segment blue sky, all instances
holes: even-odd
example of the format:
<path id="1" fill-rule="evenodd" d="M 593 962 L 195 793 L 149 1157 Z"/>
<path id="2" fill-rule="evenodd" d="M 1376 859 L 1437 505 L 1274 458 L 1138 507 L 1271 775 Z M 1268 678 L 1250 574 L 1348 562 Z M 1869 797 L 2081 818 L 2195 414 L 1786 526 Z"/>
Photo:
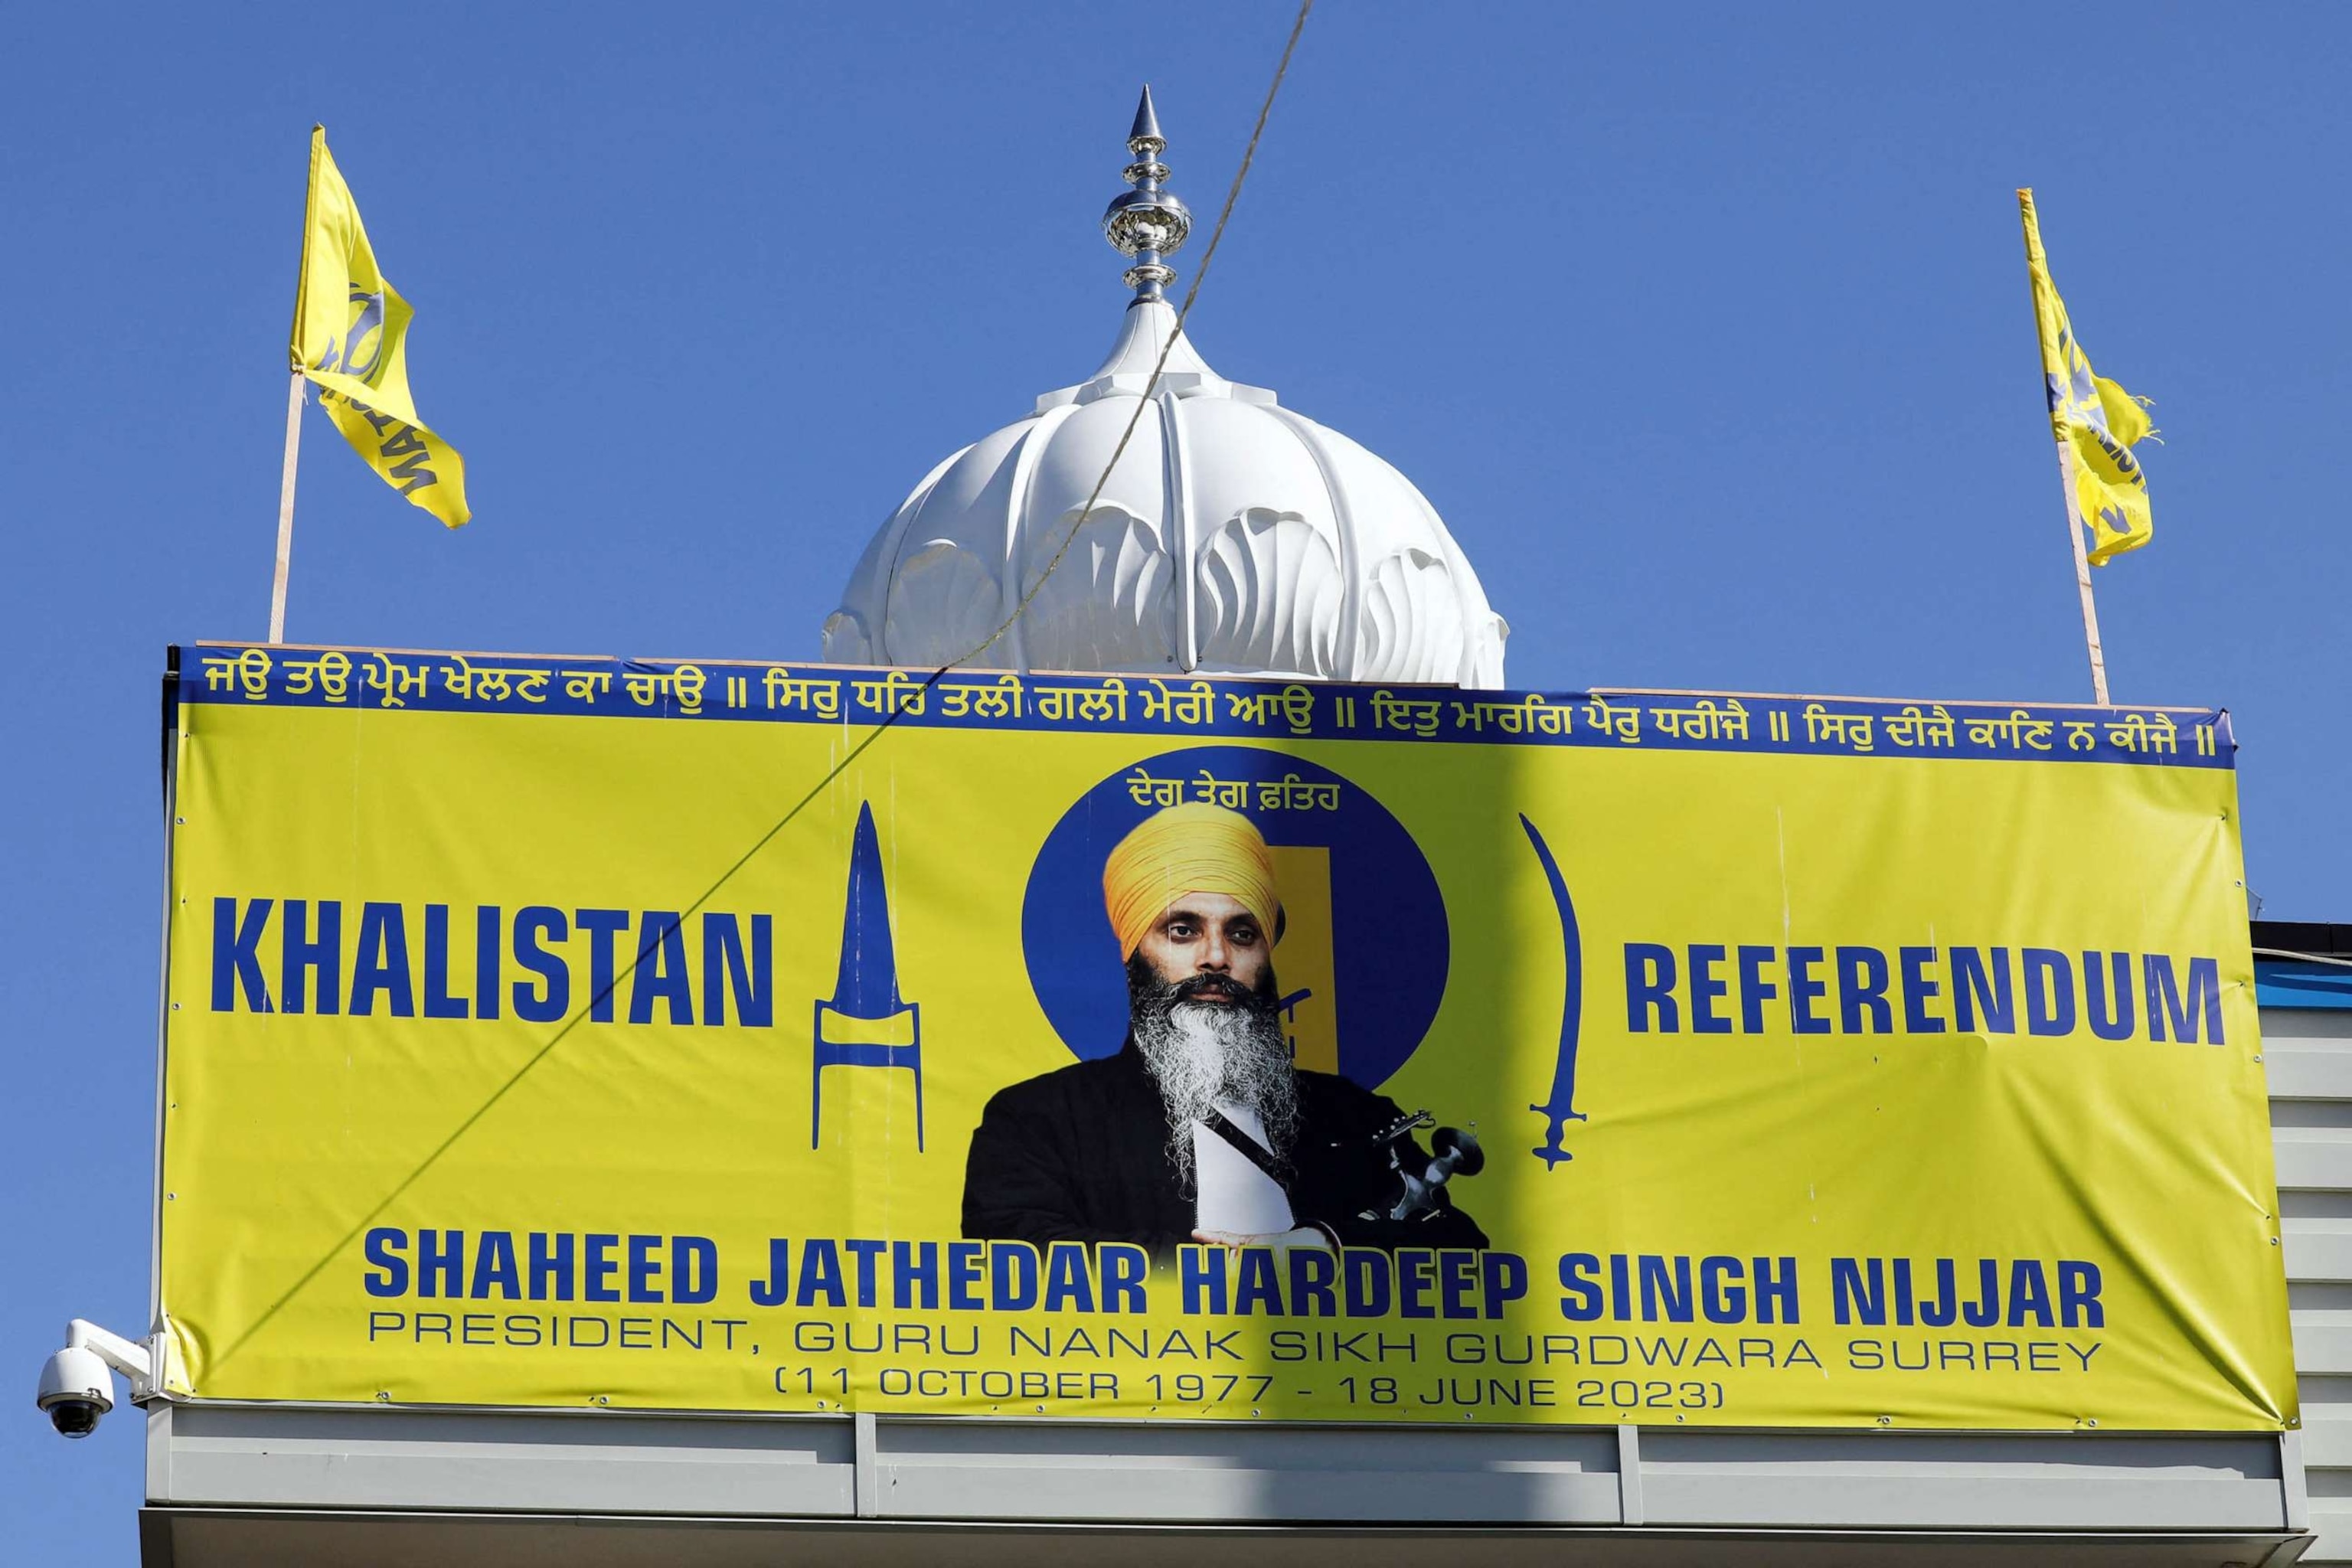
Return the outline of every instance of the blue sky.
<path id="1" fill-rule="evenodd" d="M 453 536 L 401 502 L 309 416 L 289 635 L 344 644 L 803 658 L 866 539 L 933 462 L 1091 370 L 1119 324 L 1119 261 L 1097 236 L 1139 82 L 1156 85 L 1177 190 L 1208 223 L 1230 177 L 1290 17 L 1286 4 L 1185 5 L 162 9 L 16 6 L 0 18 L 0 296 L 10 301 L 0 384 L 14 765 L 0 771 L 0 939 L 16 960 L 0 1125 L 8 1265 L 0 1282 L 0 1500 L 13 1552 L 58 1563 L 130 1561 L 142 1471 L 135 1416 L 68 1447 L 30 1408 L 32 1378 L 69 1314 L 137 1331 L 146 1313 L 160 834 L 155 689 L 165 644 L 265 629 L 307 131 L 323 120 L 390 275 L 417 310 L 411 367 L 422 413 L 467 453 L 476 523 Z M 2341 285 L 2352 226 L 2315 175 L 2346 143 L 2347 11 L 2160 7 L 2060 27 L 2047 7 L 1416 6 L 1326 0 L 1314 16 L 1191 331 L 1210 362 L 1390 458 L 1444 514 L 1512 626 L 1511 683 L 1559 690 L 1598 684 L 2083 701 L 2089 690 L 2011 191 L 2035 185 L 2055 274 L 2095 366 L 2156 400 L 2155 544 L 2097 575 L 2117 700 L 2228 705 L 2237 716 L 2250 879 L 2273 918 L 2352 920 L 2352 839 L 2340 824 L 2352 742 L 2341 716 L 2352 301 Z"/>

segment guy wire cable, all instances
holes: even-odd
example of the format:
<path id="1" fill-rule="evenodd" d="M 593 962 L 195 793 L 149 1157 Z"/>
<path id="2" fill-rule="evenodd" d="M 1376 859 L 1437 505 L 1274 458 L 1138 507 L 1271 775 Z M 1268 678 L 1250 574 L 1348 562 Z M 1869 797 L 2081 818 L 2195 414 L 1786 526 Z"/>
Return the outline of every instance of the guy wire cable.
<path id="1" fill-rule="evenodd" d="M 2323 955 L 2258 946 L 2251 950 L 2254 956 L 2294 961 L 2326 966 L 2352 968 L 2352 959 Z"/>
<path id="2" fill-rule="evenodd" d="M 1247 175 L 1314 0 L 1302 0 L 1239 165 L 1175 323 L 1114 451 L 1060 546 L 1004 621 L 974 648 L 932 671 L 919 688 L 926 693 L 950 672 L 987 652 L 1010 630 L 1061 563 L 1096 504 L 1150 402 L 1173 346 L 1200 292 Z M 647 954 L 642 946 L 599 992 L 521 1064 L 407 1174 L 214 1358 L 214 1366 L 225 1364 L 412 1186 L 635 973 Z M 856 743 L 700 894 L 677 912 L 680 928 L 850 766 L 890 730 L 907 708 L 900 703 Z"/>

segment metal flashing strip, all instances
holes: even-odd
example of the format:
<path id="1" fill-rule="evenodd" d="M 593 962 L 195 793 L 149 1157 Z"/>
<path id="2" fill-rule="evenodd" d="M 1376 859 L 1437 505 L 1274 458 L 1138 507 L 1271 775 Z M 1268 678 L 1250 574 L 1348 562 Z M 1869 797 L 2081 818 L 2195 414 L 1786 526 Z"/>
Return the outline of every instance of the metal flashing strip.
<path id="1" fill-rule="evenodd" d="M 1617 1428 L 1618 1470 L 1621 1521 L 1624 1526 L 1639 1526 L 1644 1523 L 1639 1426 L 1621 1424 Z"/>
<path id="2" fill-rule="evenodd" d="M 879 1482 L 877 1418 L 873 1412 L 857 1412 L 853 1420 L 854 1446 L 854 1493 L 856 1512 L 860 1519 L 877 1519 L 882 1512 Z"/>
<path id="3" fill-rule="evenodd" d="M 1180 1521 L 1233 1526 L 1548 1531 L 1562 1528 L 1911 1532 L 1990 1530 L 2059 1535 L 2123 1530 L 2254 1533 L 2294 1530 L 2300 1473 L 2274 1435 L 1977 1434 L 1611 1427 L 1307 1427 L 1249 1423 L 1128 1425 L 854 1416 L 824 1420 L 702 1419 L 177 1405 L 151 1409 L 149 1496 L 153 1504 L 188 1508 L 715 1518 L 1025 1526 L 1058 1524 L 1161 1530 Z"/>
<path id="4" fill-rule="evenodd" d="M 1204 1552 L 1246 1552 L 1248 1562 L 1272 1568 L 1426 1568 L 1434 1553 L 1453 1547 L 1496 1568 L 1660 1568 L 1693 1563 L 1806 1564 L 1808 1568 L 1956 1568 L 1996 1559 L 2008 1568 L 2284 1568 L 2314 1541 L 2304 1531 L 1704 1530 L 1644 1528 L 1272 1528 L 1208 1524 L 1132 1525 L 993 1524 L 465 1512 L 431 1514 L 344 1510 L 301 1513 L 257 1509 L 150 1507 L 140 1515 L 143 1568 L 225 1568 L 264 1560 L 283 1568 L 374 1568 L 429 1560 L 443 1568 L 560 1560 L 569 1568 L 632 1568 L 654 1561 L 721 1568 L 772 1563 L 781 1555 L 849 1568 L 913 1568 L 950 1561 L 994 1568 L 1048 1568 L 1097 1563 L 1112 1552 L 1122 1568 L 1193 1568 Z"/>
<path id="5" fill-rule="evenodd" d="M 2300 1430 L 2289 1429 L 2279 1434 L 2281 1448 L 2281 1468 L 2285 1500 L 2284 1522 L 2290 1530 L 2307 1530 L 2310 1526 L 2310 1510 L 2308 1487 L 2304 1460 L 2304 1435 Z"/>

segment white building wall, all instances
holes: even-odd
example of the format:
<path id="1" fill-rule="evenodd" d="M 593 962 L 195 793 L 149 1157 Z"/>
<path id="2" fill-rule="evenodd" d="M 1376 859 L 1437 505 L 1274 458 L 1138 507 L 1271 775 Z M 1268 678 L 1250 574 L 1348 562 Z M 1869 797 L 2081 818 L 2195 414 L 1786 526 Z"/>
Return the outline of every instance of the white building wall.
<path id="1" fill-rule="evenodd" d="M 2304 1563 L 2352 1563 L 2352 1011 L 2264 1007 L 2262 1016 L 2303 1425 L 2310 1525 L 2319 1538 Z"/>

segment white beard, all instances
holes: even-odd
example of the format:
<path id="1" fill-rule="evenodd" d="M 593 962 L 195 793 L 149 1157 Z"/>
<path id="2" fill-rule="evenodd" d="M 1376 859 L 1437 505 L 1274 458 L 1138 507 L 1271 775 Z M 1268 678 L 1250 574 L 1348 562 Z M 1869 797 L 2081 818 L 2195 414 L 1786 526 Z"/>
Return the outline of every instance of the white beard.
<path id="1" fill-rule="evenodd" d="M 1247 1107 L 1263 1121 L 1274 1157 L 1286 1163 L 1297 1126 L 1297 1083 L 1287 1041 L 1275 1015 L 1249 1005 L 1182 1002 L 1162 1011 L 1139 1009 L 1132 1020 L 1136 1042 L 1159 1086 L 1168 1119 L 1168 1154 L 1188 1188 L 1194 1179 L 1193 1125 L 1207 1121 L 1221 1100 Z"/>

